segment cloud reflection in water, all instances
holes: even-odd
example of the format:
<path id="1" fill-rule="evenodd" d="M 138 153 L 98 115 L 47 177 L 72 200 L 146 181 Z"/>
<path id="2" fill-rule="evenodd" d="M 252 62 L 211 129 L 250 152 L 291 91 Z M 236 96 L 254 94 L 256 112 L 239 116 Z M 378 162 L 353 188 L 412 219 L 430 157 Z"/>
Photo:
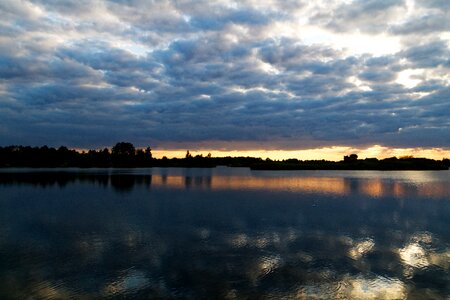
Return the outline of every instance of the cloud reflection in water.
<path id="1" fill-rule="evenodd" d="M 207 298 L 212 296 L 238 298 L 304 298 L 363 299 L 444 298 L 449 294 L 448 281 L 448 233 L 449 221 L 448 180 L 415 180 L 380 178 L 366 173 L 363 177 L 338 174 L 331 172 L 295 174 L 290 177 L 285 174 L 216 174 L 212 171 L 180 170 L 162 174 L 153 169 L 151 174 L 99 173 L 91 174 L 61 173 L 35 176 L 29 174 L 0 176 L 0 280 L 5 283 L 0 289 L 1 298 L 34 296 L 44 298 L 89 298 L 102 297 Z"/>

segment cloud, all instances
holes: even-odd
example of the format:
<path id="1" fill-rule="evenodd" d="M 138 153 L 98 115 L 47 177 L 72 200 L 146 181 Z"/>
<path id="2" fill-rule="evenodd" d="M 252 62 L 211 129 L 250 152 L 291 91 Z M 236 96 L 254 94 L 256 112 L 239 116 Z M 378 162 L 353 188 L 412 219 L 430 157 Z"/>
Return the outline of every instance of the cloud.
<path id="1" fill-rule="evenodd" d="M 320 11 L 312 17 L 312 22 L 321 24 L 330 29 L 336 31 L 363 31 L 371 33 L 377 33 L 385 31 L 388 27 L 390 23 L 398 19 L 400 15 L 404 14 L 406 9 L 404 0 L 355 0 L 353 1 L 341 3 L 332 9 L 325 12 Z"/>
<path id="2" fill-rule="evenodd" d="M 410 47 L 402 53 L 404 58 L 408 59 L 415 68 L 435 68 L 443 64 L 447 63 L 447 60 L 450 54 L 450 50 L 447 42 L 441 40 L 437 40 L 424 44 Z"/>
<path id="3" fill-rule="evenodd" d="M 202 1 L 71 1 L 63 3 L 57 1 L 2 1 L 0 16 L 0 137 L 3 144 L 42 144 L 87 147 L 108 146 L 120 140 L 129 140 L 138 145 L 179 146 L 234 144 L 253 146 L 263 144 L 272 149 L 293 149 L 342 145 L 380 145 L 404 147 L 426 146 L 449 147 L 448 99 L 449 73 L 449 38 L 442 34 L 446 23 L 427 20 L 433 16 L 441 16 L 447 8 L 445 2 L 417 2 L 414 9 L 405 1 L 319 1 L 315 2 L 275 1 L 210 2 Z M 341 47 L 361 36 L 379 41 L 398 40 L 400 49 L 380 55 L 377 51 L 352 52 L 352 47 Z M 407 23 L 415 20 L 429 24 L 415 28 Z M 309 30 L 318 34 L 312 39 L 304 34 Z"/>
<path id="4" fill-rule="evenodd" d="M 409 20 L 402 24 L 393 26 L 391 27 L 391 31 L 395 34 L 403 35 L 420 34 L 434 34 L 441 31 L 450 31 L 450 21 L 448 15 L 442 14 L 435 14 L 433 15 L 428 15 L 422 16 Z"/>
<path id="5" fill-rule="evenodd" d="M 445 11 L 446 10 L 450 10 L 450 4 L 448 1 L 444 0 L 416 0 L 416 4 L 424 6 L 430 8 L 434 8 Z"/>

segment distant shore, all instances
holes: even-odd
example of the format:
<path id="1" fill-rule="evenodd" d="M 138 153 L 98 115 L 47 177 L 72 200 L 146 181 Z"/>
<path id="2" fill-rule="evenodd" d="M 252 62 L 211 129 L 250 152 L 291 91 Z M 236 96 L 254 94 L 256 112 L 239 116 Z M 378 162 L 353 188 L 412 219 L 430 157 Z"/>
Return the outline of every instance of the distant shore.
<path id="1" fill-rule="evenodd" d="M 216 166 L 241 167 L 247 167 L 253 170 L 448 170 L 450 166 L 450 159 L 435 160 L 425 158 L 403 157 L 394 157 L 382 159 L 373 158 L 359 159 L 356 154 L 345 155 L 342 161 L 310 160 L 289 159 L 283 160 L 275 160 L 252 157 L 212 157 L 211 154 L 192 156 L 187 150 L 185 158 L 153 158 L 150 147 L 143 149 L 136 149 L 131 143 L 120 142 L 110 149 L 92 150 L 81 152 L 62 146 L 57 149 L 45 146 L 40 147 L 22 146 L 14 145 L 0 148 L 0 168 L 17 167 L 46 168 L 62 168 L 66 167 L 95 168 L 128 167 L 126 168 L 161 167 L 211 168 Z"/>
<path id="2" fill-rule="evenodd" d="M 252 165 L 250 169 L 257 170 L 380 170 L 384 171 L 407 170 L 448 170 L 449 168 L 448 162 L 431 160 L 422 158 L 401 159 L 393 158 L 390 158 L 382 160 L 357 160 L 350 163 L 342 161 L 338 162 L 326 161 L 300 161 L 297 163 L 273 162 L 265 162 L 260 164 Z"/>

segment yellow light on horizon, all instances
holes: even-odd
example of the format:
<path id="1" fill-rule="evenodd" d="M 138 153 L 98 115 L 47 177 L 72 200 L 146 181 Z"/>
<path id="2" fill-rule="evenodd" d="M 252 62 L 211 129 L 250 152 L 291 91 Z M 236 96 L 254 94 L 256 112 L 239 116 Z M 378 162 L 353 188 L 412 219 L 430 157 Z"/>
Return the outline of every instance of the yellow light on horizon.
<path id="1" fill-rule="evenodd" d="M 358 148 L 346 146 L 338 146 L 315 148 L 296 150 L 264 150 L 260 149 L 238 150 L 206 149 L 188 150 L 192 156 L 201 155 L 206 156 L 209 152 L 214 157 L 225 157 L 229 156 L 234 157 L 260 157 L 264 159 L 269 158 L 273 160 L 280 160 L 293 158 L 301 160 L 323 160 L 338 161 L 342 160 L 344 155 L 348 155 L 352 153 L 357 154 L 360 159 L 371 158 L 376 158 L 381 159 L 391 157 L 401 157 L 405 156 L 422 157 L 439 160 L 446 158 L 450 158 L 450 149 L 436 148 L 391 148 L 378 145 L 374 145 L 367 148 Z M 155 149 L 151 151 L 155 158 L 161 158 L 165 156 L 168 158 L 184 158 L 187 150 L 173 149 Z"/>

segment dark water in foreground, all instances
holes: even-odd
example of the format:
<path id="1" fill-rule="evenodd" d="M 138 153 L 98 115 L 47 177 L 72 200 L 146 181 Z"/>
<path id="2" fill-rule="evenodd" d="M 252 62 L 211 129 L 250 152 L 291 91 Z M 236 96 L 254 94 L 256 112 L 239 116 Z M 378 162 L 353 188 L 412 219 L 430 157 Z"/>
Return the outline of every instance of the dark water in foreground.
<path id="1" fill-rule="evenodd" d="M 219 168 L 214 169 L 65 170 L 60 172 L 36 170 L 0 171 L 0 299 L 122 298 L 259 299 L 447 299 L 450 295 L 450 175 L 449 171 L 423 172 L 305 171 L 274 172 Z"/>

